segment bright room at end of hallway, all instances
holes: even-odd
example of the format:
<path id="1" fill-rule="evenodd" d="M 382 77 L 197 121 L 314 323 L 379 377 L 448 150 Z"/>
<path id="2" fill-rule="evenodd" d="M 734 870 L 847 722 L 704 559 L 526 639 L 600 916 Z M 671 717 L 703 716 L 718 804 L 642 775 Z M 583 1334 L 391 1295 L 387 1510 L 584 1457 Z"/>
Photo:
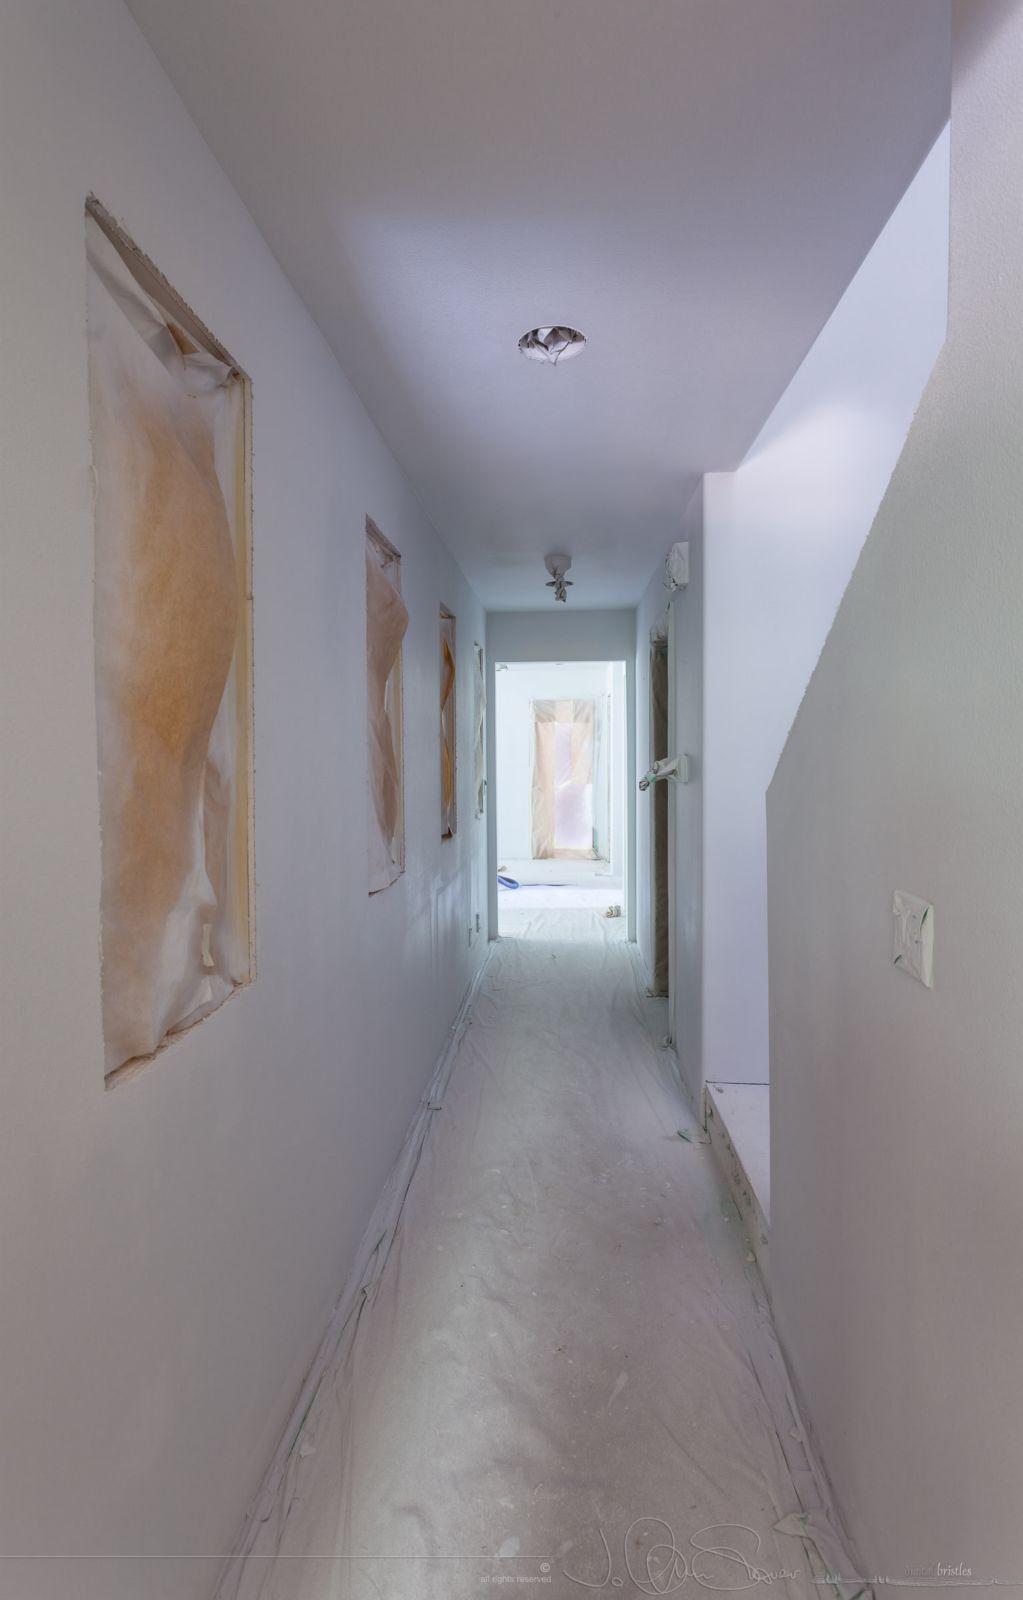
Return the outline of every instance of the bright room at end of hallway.
<path id="1" fill-rule="evenodd" d="M 551 918 L 571 910 L 624 919 L 626 832 L 625 782 L 626 732 L 625 673 L 621 662 L 499 662 L 495 673 L 496 821 L 499 932 L 524 937 L 527 927 L 549 927 Z"/>

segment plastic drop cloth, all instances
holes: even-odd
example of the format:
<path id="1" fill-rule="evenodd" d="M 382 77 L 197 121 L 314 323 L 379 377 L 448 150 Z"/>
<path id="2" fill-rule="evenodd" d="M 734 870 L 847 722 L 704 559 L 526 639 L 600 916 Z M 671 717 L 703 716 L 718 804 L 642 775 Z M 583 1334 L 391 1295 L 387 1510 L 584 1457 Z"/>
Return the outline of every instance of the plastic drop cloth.
<path id="1" fill-rule="evenodd" d="M 643 997 L 635 952 L 618 923 L 589 912 L 522 912 L 492 956 L 452 1069 L 441 1064 L 322 1359 L 220 1590 L 220 1600 L 458 1600 L 510 1584 L 559 1598 L 755 1589 L 770 1576 L 773 1592 L 804 1597 L 833 1592 L 811 1575 L 854 1572 L 827 1519 L 740 1222 L 718 1183 L 711 1150 L 678 1137 L 683 1125 L 700 1137 L 679 1099 L 674 1058 L 654 1042 L 665 1021 L 664 1003 Z"/>
<path id="2" fill-rule="evenodd" d="M 532 701 L 533 727 L 533 748 L 531 798 L 531 846 L 534 859 L 570 858 L 594 858 L 594 831 L 593 798 L 596 707 L 592 699 L 565 699 Z"/>
<path id="3" fill-rule="evenodd" d="M 102 986 L 106 1071 L 154 1052 L 168 1032 L 203 1017 L 250 975 L 247 790 L 248 686 L 236 646 L 243 636 L 246 575 L 244 540 L 244 384 L 235 370 L 203 348 L 140 284 L 105 231 L 91 215 L 87 223 L 89 391 L 95 484 L 95 661 L 102 848 Z"/>

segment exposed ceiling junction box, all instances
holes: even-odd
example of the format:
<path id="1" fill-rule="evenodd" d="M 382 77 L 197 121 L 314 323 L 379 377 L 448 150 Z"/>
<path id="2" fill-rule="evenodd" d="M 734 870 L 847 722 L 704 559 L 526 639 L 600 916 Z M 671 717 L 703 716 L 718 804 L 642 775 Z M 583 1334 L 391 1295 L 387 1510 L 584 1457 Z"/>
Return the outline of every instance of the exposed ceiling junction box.
<path id="1" fill-rule="evenodd" d="M 555 365 L 578 354 L 586 343 L 586 338 L 581 332 L 566 325 L 533 328 L 524 334 L 518 342 L 518 349 L 529 359 Z"/>
<path id="2" fill-rule="evenodd" d="M 563 602 L 567 602 L 567 587 L 572 586 L 572 580 L 566 580 L 565 575 L 571 566 L 571 557 L 564 554 L 548 554 L 545 558 L 545 567 L 551 575 L 551 580 L 546 586 L 554 589 L 554 600 Z"/>

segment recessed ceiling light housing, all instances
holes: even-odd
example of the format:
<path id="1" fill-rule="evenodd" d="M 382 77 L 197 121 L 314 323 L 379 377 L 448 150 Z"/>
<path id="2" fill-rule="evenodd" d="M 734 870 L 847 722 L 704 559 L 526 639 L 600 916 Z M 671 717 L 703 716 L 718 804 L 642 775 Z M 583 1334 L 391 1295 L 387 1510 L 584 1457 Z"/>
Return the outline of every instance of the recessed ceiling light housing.
<path id="1" fill-rule="evenodd" d="M 563 325 L 534 328 L 523 335 L 518 342 L 518 348 L 529 359 L 555 365 L 578 354 L 586 343 L 585 336 L 577 330 Z"/>

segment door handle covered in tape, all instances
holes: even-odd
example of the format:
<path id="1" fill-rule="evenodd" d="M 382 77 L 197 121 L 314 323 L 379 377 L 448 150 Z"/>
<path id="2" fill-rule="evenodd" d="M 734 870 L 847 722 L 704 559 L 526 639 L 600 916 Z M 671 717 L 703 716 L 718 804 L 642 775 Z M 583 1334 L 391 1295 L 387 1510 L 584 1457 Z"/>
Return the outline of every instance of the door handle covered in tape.
<path id="1" fill-rule="evenodd" d="M 664 758 L 655 762 L 639 781 L 639 791 L 645 791 L 653 784 L 660 780 L 673 779 L 684 784 L 689 783 L 689 756 L 683 753 L 670 758 Z"/>

